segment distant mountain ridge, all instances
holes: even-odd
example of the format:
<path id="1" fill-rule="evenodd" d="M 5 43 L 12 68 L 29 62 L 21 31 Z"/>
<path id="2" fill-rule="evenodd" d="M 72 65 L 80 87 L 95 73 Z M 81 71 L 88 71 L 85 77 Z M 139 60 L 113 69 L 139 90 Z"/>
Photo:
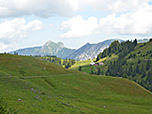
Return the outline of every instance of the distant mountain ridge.
<path id="1" fill-rule="evenodd" d="M 15 51 L 16 52 L 20 55 L 26 55 L 28 56 L 33 55 L 31 56 L 38 55 L 42 55 L 40 56 L 49 55 L 54 55 L 61 58 L 69 58 L 77 60 L 85 60 L 92 59 L 96 57 L 97 57 L 98 54 L 104 50 L 104 49 L 109 47 L 111 43 L 115 40 L 119 40 L 121 42 L 124 40 L 116 39 L 108 39 L 110 40 L 105 40 L 105 41 L 94 44 L 92 44 L 88 43 L 76 50 L 77 49 L 74 49 L 66 48 L 62 42 L 54 43 L 56 42 L 50 41 L 46 42 L 43 46 L 27 48 L 21 49 L 14 51 L 10 52 L 12 55 Z"/>
<path id="2" fill-rule="evenodd" d="M 92 44 L 88 43 L 83 46 L 77 50 L 69 56 L 66 58 L 69 58 L 77 60 L 86 60 L 96 58 L 98 54 L 104 50 L 104 49 L 109 47 L 111 43 L 115 40 L 117 40 L 121 42 L 124 40 L 116 39 L 108 39 L 110 40 L 105 40 L 105 41 L 94 44 Z"/>
<path id="3" fill-rule="evenodd" d="M 15 51 L 16 52 L 20 55 L 25 55 L 30 56 L 30 55 L 34 56 L 35 55 L 42 55 L 40 56 L 49 55 L 55 55 L 55 56 L 63 58 L 71 54 L 76 50 L 74 49 L 70 49 L 65 47 L 63 43 L 61 42 L 56 43 L 52 41 L 47 41 L 49 42 L 46 42 L 43 46 L 35 47 L 21 49 L 14 51 L 10 52 L 12 55 Z"/>
<path id="4" fill-rule="evenodd" d="M 149 41 L 150 40 L 145 38 L 143 39 L 138 39 L 137 42 L 140 43 L 144 43 Z"/>

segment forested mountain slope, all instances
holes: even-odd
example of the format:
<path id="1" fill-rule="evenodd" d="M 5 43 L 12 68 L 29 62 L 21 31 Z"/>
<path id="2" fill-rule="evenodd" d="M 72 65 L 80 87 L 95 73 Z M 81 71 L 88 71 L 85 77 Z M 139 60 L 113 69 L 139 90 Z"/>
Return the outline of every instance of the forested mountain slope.
<path id="1" fill-rule="evenodd" d="M 117 41 L 113 42 L 110 47 L 106 49 L 101 53 L 98 55 L 97 60 L 97 61 L 101 59 L 101 58 L 110 57 L 111 57 L 112 54 L 114 54 L 118 56 L 117 60 L 115 60 L 111 61 L 108 65 L 108 68 L 105 74 L 107 75 L 114 76 L 124 77 L 135 81 L 143 86 L 148 89 L 152 91 L 152 40 L 146 43 L 141 43 L 137 44 L 137 40 L 133 41 L 135 42 L 128 41 L 120 43 Z"/>

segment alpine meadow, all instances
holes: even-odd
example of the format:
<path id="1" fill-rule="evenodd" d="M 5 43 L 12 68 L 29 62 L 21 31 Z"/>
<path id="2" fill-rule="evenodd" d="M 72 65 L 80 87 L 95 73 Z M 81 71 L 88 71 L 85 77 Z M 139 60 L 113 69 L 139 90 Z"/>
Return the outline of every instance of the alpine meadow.
<path id="1" fill-rule="evenodd" d="M 0 114 L 152 114 L 152 0 L 67 0 L 0 0 Z"/>

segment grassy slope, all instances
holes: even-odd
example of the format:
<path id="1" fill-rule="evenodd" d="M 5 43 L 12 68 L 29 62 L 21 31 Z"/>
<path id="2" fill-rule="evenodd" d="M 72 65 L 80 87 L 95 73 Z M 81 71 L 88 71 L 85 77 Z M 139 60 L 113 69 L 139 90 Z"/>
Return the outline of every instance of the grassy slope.
<path id="1" fill-rule="evenodd" d="M 56 66 L 42 60 L 38 60 L 33 57 L 21 56 L 5 54 L 0 54 L 0 74 L 3 75 L 21 76 L 25 76 L 42 75 L 48 75 L 53 74 L 66 73 L 64 68 Z M 59 72 L 58 69 L 58 68 L 60 68 Z"/>
<path id="2" fill-rule="evenodd" d="M 20 114 L 30 114 L 34 113 L 37 114 L 48 114 L 56 112 L 57 113 L 100 113 L 109 114 L 109 113 L 113 114 L 117 113 L 118 114 L 138 114 L 136 113 L 145 114 L 149 114 L 152 110 L 152 95 L 151 93 L 135 83 L 126 79 L 101 76 L 94 76 L 81 73 L 74 71 L 69 71 L 46 62 L 36 60 L 35 58 L 29 57 L 9 55 L 0 55 L 0 62 L 1 60 L 0 67 L 2 72 L 13 75 L 12 77 L 4 76 L 0 76 L 0 90 L 1 94 L 8 103 L 9 106 L 18 110 Z M 18 70 L 22 66 L 23 70 L 24 68 L 25 76 L 20 77 L 21 75 Z M 39 76 L 36 71 L 33 73 L 31 69 L 35 70 L 39 71 Z M 46 67 L 47 71 L 43 71 L 43 67 Z M 23 100 L 21 102 L 17 101 L 19 99 Z M 13 60 L 15 62 L 10 62 Z"/>
<path id="3" fill-rule="evenodd" d="M 85 60 L 87 61 L 76 61 L 76 62 L 72 67 L 71 65 L 70 69 L 77 70 L 79 69 L 79 66 L 84 66 L 88 65 L 93 61 L 89 60 Z"/>
<path id="4" fill-rule="evenodd" d="M 108 68 L 107 65 L 107 63 L 108 65 L 110 61 L 114 61 L 114 60 L 118 59 L 118 56 L 114 54 L 110 57 L 106 57 L 99 60 L 98 62 L 103 62 L 104 64 L 105 65 L 97 66 L 90 66 L 91 60 L 82 61 L 78 61 L 71 67 L 69 68 L 73 70 L 78 70 L 79 66 L 82 66 L 82 72 L 85 72 L 90 74 L 91 73 L 91 69 L 95 69 L 97 67 L 103 68 L 102 69 L 101 73 L 102 72 L 106 72 L 107 68 Z"/>

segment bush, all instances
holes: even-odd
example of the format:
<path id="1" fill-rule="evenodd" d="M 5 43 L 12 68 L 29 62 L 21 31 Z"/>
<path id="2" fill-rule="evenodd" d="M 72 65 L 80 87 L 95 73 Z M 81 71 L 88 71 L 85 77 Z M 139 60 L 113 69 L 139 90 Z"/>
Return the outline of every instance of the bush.
<path id="1" fill-rule="evenodd" d="M 8 108 L 7 104 L 0 95 L 0 114 L 17 114 L 17 112 L 10 108 Z"/>

